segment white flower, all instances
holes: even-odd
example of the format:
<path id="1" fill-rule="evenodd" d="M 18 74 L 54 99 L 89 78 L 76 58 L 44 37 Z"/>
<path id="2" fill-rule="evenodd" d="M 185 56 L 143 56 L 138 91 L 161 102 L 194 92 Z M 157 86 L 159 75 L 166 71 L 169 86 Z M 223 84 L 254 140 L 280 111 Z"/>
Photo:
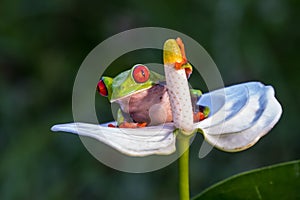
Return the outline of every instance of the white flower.
<path id="1" fill-rule="evenodd" d="M 202 95 L 197 104 L 210 107 L 211 112 L 208 118 L 193 125 L 195 130 L 202 133 L 206 141 L 215 147 L 224 151 L 234 152 L 244 150 L 252 146 L 274 126 L 280 118 L 282 111 L 281 105 L 274 96 L 274 90 L 272 86 L 266 86 L 258 82 L 250 82 L 236 85 L 213 91 Z M 106 126 L 109 123 L 100 125 L 75 122 L 77 123 L 71 123 L 54 125 L 51 129 L 53 131 L 63 131 L 93 138 L 102 142 L 129 156 L 144 156 L 156 154 L 161 155 L 165 155 L 172 154 L 176 149 L 175 143 L 176 139 L 174 132 L 175 129 L 174 124 L 170 123 L 158 126 L 132 129 L 112 128 Z"/>

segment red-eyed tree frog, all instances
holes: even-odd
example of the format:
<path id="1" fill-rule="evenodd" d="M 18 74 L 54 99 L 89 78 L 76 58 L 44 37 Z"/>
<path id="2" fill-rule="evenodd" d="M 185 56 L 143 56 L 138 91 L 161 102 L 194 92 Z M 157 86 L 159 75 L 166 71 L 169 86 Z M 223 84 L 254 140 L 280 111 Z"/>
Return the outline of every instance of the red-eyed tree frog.
<path id="1" fill-rule="evenodd" d="M 119 104 L 120 106 L 117 117 L 118 126 L 121 128 L 129 128 L 144 127 L 148 125 L 155 125 L 172 122 L 172 114 L 164 76 L 148 69 L 145 65 L 137 64 L 130 69 L 121 73 L 114 78 L 103 76 L 98 83 L 97 90 L 101 95 L 107 97 L 111 103 L 115 102 Z M 205 119 L 209 113 L 208 107 L 198 106 L 196 103 L 202 94 L 200 90 L 191 89 L 191 96 L 193 101 L 194 117 L 195 122 Z M 191 65 L 187 64 L 187 70 L 190 74 L 191 71 Z"/>
<path id="2" fill-rule="evenodd" d="M 114 78 L 103 76 L 97 84 L 97 91 L 103 96 L 107 97 L 111 103 L 115 102 L 119 104 L 120 108 L 117 115 L 117 119 L 118 127 L 123 128 L 131 128 L 144 127 L 148 125 L 155 125 L 172 122 L 172 114 L 164 76 L 148 69 L 145 65 L 137 64 L 130 69 L 121 73 Z M 201 121 L 208 116 L 209 112 L 208 107 L 198 106 L 196 103 L 202 94 L 200 90 L 190 89 L 191 95 L 193 101 L 194 119 L 195 122 Z M 191 65 L 188 65 L 188 71 L 191 72 Z"/>

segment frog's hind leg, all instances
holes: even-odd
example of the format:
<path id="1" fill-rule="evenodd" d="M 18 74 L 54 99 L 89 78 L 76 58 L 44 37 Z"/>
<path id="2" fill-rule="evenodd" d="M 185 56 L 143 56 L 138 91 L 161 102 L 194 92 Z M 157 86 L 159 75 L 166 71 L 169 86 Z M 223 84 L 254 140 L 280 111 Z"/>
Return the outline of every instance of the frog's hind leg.
<path id="1" fill-rule="evenodd" d="M 147 126 L 147 123 L 143 122 L 145 123 L 140 123 L 128 122 L 124 122 L 122 123 L 117 127 L 122 128 L 142 128 Z"/>
<path id="2" fill-rule="evenodd" d="M 138 123 L 130 121 L 129 120 L 131 119 L 129 114 L 127 113 L 122 112 L 121 108 L 120 110 L 119 108 L 117 115 L 117 120 L 119 129 L 120 128 L 140 128 L 148 126 L 146 122 Z"/>
<path id="3" fill-rule="evenodd" d="M 208 117 L 210 112 L 209 107 L 205 106 L 203 106 L 199 105 L 199 107 L 198 105 L 196 111 L 194 111 L 194 122 L 198 122 L 203 120 L 207 118 Z"/>

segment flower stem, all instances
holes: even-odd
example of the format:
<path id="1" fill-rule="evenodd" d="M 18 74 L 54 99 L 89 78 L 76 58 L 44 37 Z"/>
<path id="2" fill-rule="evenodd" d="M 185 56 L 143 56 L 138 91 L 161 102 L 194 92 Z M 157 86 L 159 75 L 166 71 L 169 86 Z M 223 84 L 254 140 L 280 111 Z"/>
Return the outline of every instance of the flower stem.
<path id="1" fill-rule="evenodd" d="M 180 130 L 179 132 L 178 137 L 178 145 L 179 155 L 181 155 L 179 159 L 179 186 L 180 200 L 188 200 L 190 199 L 189 184 L 189 145 L 190 137 L 187 137 L 182 134 Z"/>

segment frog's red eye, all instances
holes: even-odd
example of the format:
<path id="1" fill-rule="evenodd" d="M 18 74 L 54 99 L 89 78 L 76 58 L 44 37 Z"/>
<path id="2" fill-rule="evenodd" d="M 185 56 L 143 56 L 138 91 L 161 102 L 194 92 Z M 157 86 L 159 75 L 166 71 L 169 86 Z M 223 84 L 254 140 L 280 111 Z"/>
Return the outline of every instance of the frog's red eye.
<path id="1" fill-rule="evenodd" d="M 133 70 L 132 75 L 135 82 L 139 83 L 143 83 L 147 81 L 149 79 L 150 75 L 149 69 L 146 66 L 142 65 L 136 65 Z"/>
<path id="2" fill-rule="evenodd" d="M 107 97 L 108 95 L 108 91 L 104 82 L 103 79 L 100 79 L 100 80 L 97 85 L 97 90 L 100 95 Z"/>

